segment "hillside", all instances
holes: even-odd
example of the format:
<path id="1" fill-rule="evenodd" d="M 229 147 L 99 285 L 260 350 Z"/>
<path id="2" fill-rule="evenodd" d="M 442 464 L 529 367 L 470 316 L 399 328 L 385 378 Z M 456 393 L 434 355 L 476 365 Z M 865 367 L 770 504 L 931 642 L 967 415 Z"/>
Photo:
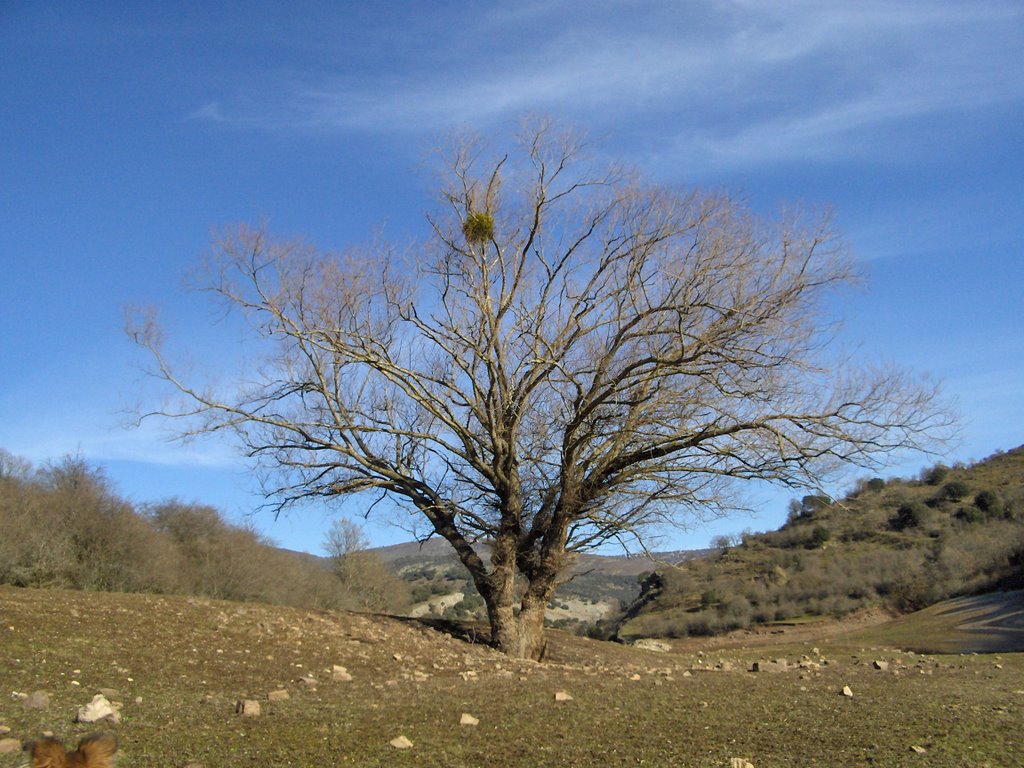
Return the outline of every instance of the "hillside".
<path id="1" fill-rule="evenodd" d="M 651 556 L 613 556 L 590 554 L 576 554 L 547 611 L 548 625 L 579 632 L 593 632 L 597 623 L 615 619 L 640 594 L 640 577 L 649 572 L 660 562 L 678 562 L 706 555 L 706 550 L 658 553 Z M 391 567 L 410 587 L 414 606 L 407 612 L 413 616 L 429 616 L 457 620 L 486 620 L 485 606 L 468 574 L 449 545 L 438 537 L 422 542 L 410 542 L 369 550 Z M 480 548 L 486 554 L 486 545 Z"/>
<path id="2" fill-rule="evenodd" d="M 788 522 L 776 532 L 744 535 L 742 545 L 725 548 L 715 555 L 656 570 L 645 580 L 641 596 L 627 611 L 617 630 L 619 638 L 706 635 L 817 616 L 841 616 L 873 606 L 903 612 L 922 608 L 952 596 L 1021 587 L 1024 582 L 1024 450 L 1018 448 L 967 467 L 934 466 L 923 471 L 918 479 L 869 479 L 840 500 L 808 495 L 792 505 Z"/>
<path id="3" fill-rule="evenodd" d="M 882 637 L 874 647 L 852 639 L 846 625 L 829 620 L 796 638 L 768 634 L 738 647 L 681 646 L 663 654 L 551 631 L 545 663 L 511 660 L 478 643 L 454 625 L 371 615 L 184 597 L 0 587 L 0 768 L 25 765 L 19 742 L 49 732 L 70 743 L 97 730 L 114 731 L 122 744 L 118 768 L 266 766 L 530 766 L 621 766 L 728 767 L 734 757 L 772 768 L 863 765 L 953 767 L 1008 764 L 1024 724 L 1020 695 L 1024 655 L 932 656 L 892 650 Z M 77 723 L 76 711 L 98 694 L 108 696 L 120 713 L 120 723 Z M 235 710 L 243 699 L 260 704 L 259 716 L 244 716 Z M 412 745 L 401 750 L 390 743 L 403 735 Z M 754 663 L 775 673 L 751 673 Z"/>

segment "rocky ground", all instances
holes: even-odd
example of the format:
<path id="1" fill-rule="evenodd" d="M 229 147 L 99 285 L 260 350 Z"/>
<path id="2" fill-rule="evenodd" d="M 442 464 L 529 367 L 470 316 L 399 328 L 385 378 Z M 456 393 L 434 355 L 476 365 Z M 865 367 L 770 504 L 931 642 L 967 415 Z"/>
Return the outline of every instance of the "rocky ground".
<path id="1" fill-rule="evenodd" d="M 48 732 L 71 742 L 98 729 L 116 732 L 122 743 L 121 767 L 141 766 L 330 765 L 502 766 L 573 765 L 731 766 L 734 758 L 756 766 L 858 765 L 1001 766 L 1017 751 L 1024 720 L 1024 658 L 1020 654 L 937 656 L 847 644 L 842 632 L 813 636 L 752 638 L 748 644 L 698 647 L 674 641 L 636 649 L 552 632 L 543 663 L 510 660 L 481 644 L 471 629 L 415 620 L 183 598 L 0 588 L 0 753 L 0 767 L 25 764 L 20 741 Z M 82 707 L 103 707 L 99 695 L 112 709 L 97 722 L 80 722 Z"/>

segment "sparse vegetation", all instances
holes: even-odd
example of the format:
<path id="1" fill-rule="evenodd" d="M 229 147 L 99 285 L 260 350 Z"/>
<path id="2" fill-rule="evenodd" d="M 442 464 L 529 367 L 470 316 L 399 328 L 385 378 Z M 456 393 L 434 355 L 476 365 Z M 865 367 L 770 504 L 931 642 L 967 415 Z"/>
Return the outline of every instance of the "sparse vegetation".
<path id="1" fill-rule="evenodd" d="M 767 636 L 748 648 L 677 643 L 671 653 L 657 653 L 550 632 L 546 663 L 517 662 L 490 650 L 454 625 L 196 598 L 0 588 L 0 720 L 14 740 L 39 737 L 46 730 L 70 742 L 99 729 L 114 731 L 122 744 L 118 768 L 165 766 L 392 766 L 406 764 L 427 768 L 494 765 L 529 768 L 650 765 L 695 768 L 729 765 L 734 756 L 771 768 L 873 765 L 940 768 L 1011 764 L 1024 724 L 1019 693 L 1024 654 L 925 656 L 895 651 L 884 627 L 870 627 L 870 646 L 840 625 L 803 628 L 799 636 Z M 123 705 L 120 725 L 74 724 L 75 711 L 101 688 L 114 689 Z M 790 672 L 766 675 L 748 672 L 753 662 L 780 657 L 790 658 Z M 28 710 L 12 692 L 27 693 L 48 690 L 50 706 Z M 261 717 L 242 717 L 234 712 L 238 699 L 254 699 L 261 703 Z M 0 754 L 0 768 L 24 765 L 23 754 Z M 332 681 L 333 665 L 344 665 L 352 680 Z M 388 743 L 403 734 L 414 746 L 401 752 Z M 463 711 L 479 719 L 479 726 L 459 726 Z M 270 701 L 269 692 L 287 690 L 288 699 Z M 901 630 L 920 640 L 920 623 Z M 556 703 L 554 692 L 567 691 L 574 699 Z M 872 668 L 874 658 L 891 666 L 886 672 Z M 811 661 L 804 669 L 794 667 L 803 656 Z M 855 696 L 840 695 L 846 685 Z"/>
<path id="2" fill-rule="evenodd" d="M 1024 448 L 1019 448 L 971 466 L 947 467 L 940 465 L 922 471 L 919 480 L 865 481 L 841 501 L 814 494 L 791 503 L 787 523 L 778 531 L 744 536 L 742 542 L 707 558 L 691 561 L 645 582 L 643 596 L 625 615 L 617 634 L 622 637 L 707 635 L 810 616 L 841 616 L 873 605 L 903 611 L 920 609 L 945 598 L 1019 584 L 1024 573 Z"/>

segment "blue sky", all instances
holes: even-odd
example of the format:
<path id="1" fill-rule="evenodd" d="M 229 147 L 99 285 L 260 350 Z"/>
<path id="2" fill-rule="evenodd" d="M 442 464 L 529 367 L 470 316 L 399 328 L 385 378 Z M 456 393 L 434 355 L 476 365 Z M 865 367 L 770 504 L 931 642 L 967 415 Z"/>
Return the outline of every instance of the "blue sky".
<path id="1" fill-rule="evenodd" d="M 1017 0 L 826 2 L 748 0 L 687 2 L 630 1 L 309 3 L 80 3 L 5 0 L 0 15 L 0 447 L 39 464 L 71 452 L 103 467 L 119 492 L 139 503 L 175 496 L 215 504 L 237 519 L 260 504 L 245 463 L 229 445 L 209 440 L 179 446 L 155 421 L 127 429 L 122 411 L 156 395 L 138 368 L 144 362 L 122 331 L 126 305 L 159 305 L 172 334 L 201 360 L 229 354 L 233 340 L 203 298 L 185 290 L 184 275 L 208 247 L 212 228 L 265 217 L 276 234 L 302 234 L 326 248 L 362 242 L 379 230 L 398 238 L 421 235 L 432 198 L 422 162 L 439 135 L 456 126 L 502 135 L 526 112 L 544 112 L 586 130 L 595 151 L 638 166 L 651 180 L 729 190 L 765 214 L 787 202 L 828 206 L 870 280 L 844 299 L 845 343 L 942 379 L 964 416 L 962 440 L 943 460 L 972 460 L 1024 443 L 1024 308 L 1024 6 Z M 359 512 L 359 505 L 305 510 L 275 522 L 268 514 L 255 516 L 257 526 L 284 546 L 317 551 L 329 515 Z M 716 533 L 777 527 L 784 519 L 787 494 L 756 492 L 763 505 L 757 518 L 737 518 L 669 539 L 667 546 L 702 546 Z M 911 474 L 934 458 L 902 457 L 888 474 Z M 369 531 L 379 543 L 403 539 L 402 532 L 376 525 Z"/>

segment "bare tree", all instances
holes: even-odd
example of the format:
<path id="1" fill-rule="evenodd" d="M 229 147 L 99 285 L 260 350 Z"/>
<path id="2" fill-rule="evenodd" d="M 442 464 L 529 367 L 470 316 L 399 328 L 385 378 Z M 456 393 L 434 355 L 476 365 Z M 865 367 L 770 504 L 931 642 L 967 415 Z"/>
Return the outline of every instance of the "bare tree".
<path id="1" fill-rule="evenodd" d="M 400 610 L 409 607 L 411 600 L 411 592 L 407 583 L 400 578 L 379 555 L 369 550 L 369 542 L 363 529 L 359 524 L 349 518 L 341 517 L 335 520 L 327 531 L 323 545 L 329 559 L 332 570 L 345 594 L 346 602 L 349 606 L 372 611 Z"/>
<path id="2" fill-rule="evenodd" d="M 404 254 L 385 246 L 341 254 L 323 253 L 300 241 L 275 241 L 261 228 L 238 228 L 216 242 L 206 286 L 247 318 L 269 350 L 264 364 L 228 395 L 183 381 L 162 350 L 156 322 L 144 318 L 131 332 L 155 357 L 157 372 L 187 397 L 175 416 L 193 417 L 185 434 L 230 430 L 273 479 L 276 503 L 365 492 L 391 497 L 453 546 L 487 605 L 494 645 L 512 656 L 535 657 L 542 651 L 544 610 L 572 553 L 631 537 L 640 543 L 655 526 L 732 510 L 734 481 L 758 479 L 795 487 L 817 487 L 822 474 L 846 463 L 873 468 L 894 450 L 923 448 L 952 423 L 933 387 L 891 367 L 856 367 L 830 351 L 834 328 L 822 300 L 852 279 L 850 264 L 825 215 L 806 221 L 797 213 L 764 222 L 727 197 L 652 186 L 614 168 L 596 171 L 576 139 L 538 121 L 526 127 L 509 153 L 491 156 L 481 142 L 459 141 L 445 154 L 440 210 L 429 218 L 431 238 Z"/>

